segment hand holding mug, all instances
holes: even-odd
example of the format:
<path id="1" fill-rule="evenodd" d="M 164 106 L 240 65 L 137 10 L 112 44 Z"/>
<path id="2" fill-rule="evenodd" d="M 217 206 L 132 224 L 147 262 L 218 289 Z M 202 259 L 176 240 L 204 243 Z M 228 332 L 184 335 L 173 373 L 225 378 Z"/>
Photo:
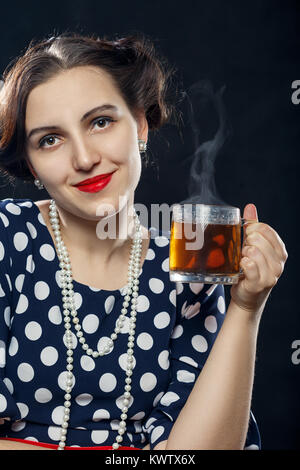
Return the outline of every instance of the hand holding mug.
<path id="1" fill-rule="evenodd" d="M 240 265 L 242 269 L 242 274 L 239 279 L 239 282 L 231 287 L 230 292 L 232 301 L 242 309 L 253 312 L 258 312 L 263 308 L 268 297 L 272 289 L 276 284 L 283 271 L 285 263 L 288 257 L 287 251 L 283 242 L 275 230 L 267 224 L 259 222 L 256 208 L 254 204 L 247 204 L 244 209 L 243 218 L 247 220 L 252 220 L 250 224 L 245 223 L 243 228 L 244 234 Z"/>

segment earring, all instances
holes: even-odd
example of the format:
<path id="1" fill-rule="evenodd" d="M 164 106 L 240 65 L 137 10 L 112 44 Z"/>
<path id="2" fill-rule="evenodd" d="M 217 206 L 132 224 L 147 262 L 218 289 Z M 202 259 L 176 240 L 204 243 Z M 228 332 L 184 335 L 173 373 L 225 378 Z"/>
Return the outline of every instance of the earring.
<path id="1" fill-rule="evenodd" d="M 37 187 L 39 190 L 43 189 L 44 187 L 43 183 L 38 179 L 36 179 L 35 178 L 34 183 Z"/>
<path id="2" fill-rule="evenodd" d="M 138 139 L 139 150 L 141 153 L 146 152 L 147 148 L 147 144 L 144 140 Z"/>

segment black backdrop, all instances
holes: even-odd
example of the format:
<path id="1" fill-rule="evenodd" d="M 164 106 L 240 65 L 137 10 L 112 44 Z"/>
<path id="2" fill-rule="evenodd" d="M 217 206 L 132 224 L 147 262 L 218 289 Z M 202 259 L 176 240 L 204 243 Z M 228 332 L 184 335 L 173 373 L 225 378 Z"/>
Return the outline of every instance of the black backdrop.
<path id="1" fill-rule="evenodd" d="M 32 38 L 40 38 L 66 30 L 110 35 L 141 31 L 153 38 L 160 50 L 178 70 L 177 76 L 181 87 L 187 88 L 202 78 L 210 79 L 215 89 L 225 84 L 224 101 L 233 131 L 230 139 L 219 154 L 216 163 L 216 179 L 218 191 L 223 200 L 242 209 L 248 201 L 256 204 L 260 220 L 272 226 L 285 242 L 289 256 L 285 271 L 270 297 L 264 313 L 259 332 L 256 371 L 252 407 L 261 430 L 263 449 L 300 449 L 300 419 L 299 390 L 300 354 L 292 356 L 294 340 L 300 342 L 297 258 L 300 262 L 297 245 L 299 168 L 299 139 L 300 107 L 292 97 L 292 83 L 300 78 L 299 60 L 300 44 L 299 36 L 300 2 L 268 0 L 246 2 L 217 0 L 176 2 L 172 1 L 85 1 L 79 0 L 52 2 L 2 2 L 0 14 L 0 73 L 11 59 L 22 52 Z M 189 136 L 182 144 L 174 127 L 170 126 L 162 130 L 159 136 L 149 137 L 150 154 L 159 164 L 145 170 L 136 193 L 136 201 L 148 205 L 152 202 L 173 204 L 187 197 L 187 178 L 189 170 L 188 154 L 193 146 Z M 1 179 L 0 199 L 11 197 L 31 198 L 35 200 L 48 198 L 47 193 L 21 183 L 14 187 L 9 186 Z"/>

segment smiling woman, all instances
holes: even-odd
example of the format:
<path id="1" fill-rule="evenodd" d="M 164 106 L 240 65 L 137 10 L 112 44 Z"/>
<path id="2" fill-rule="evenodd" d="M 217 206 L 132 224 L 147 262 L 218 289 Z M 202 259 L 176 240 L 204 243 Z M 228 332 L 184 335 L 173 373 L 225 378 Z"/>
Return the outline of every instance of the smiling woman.
<path id="1" fill-rule="evenodd" d="M 253 260 L 243 264 L 245 279 L 232 291 L 233 297 L 225 317 L 224 287 L 220 285 L 171 283 L 169 276 L 169 234 L 152 227 L 143 227 L 134 209 L 134 195 L 141 176 L 141 156 L 145 151 L 149 131 L 157 130 L 175 114 L 175 108 L 167 103 L 168 82 L 172 74 L 164 59 L 158 57 L 152 44 L 143 37 L 133 36 L 112 40 L 66 34 L 33 44 L 4 73 L 5 82 L 0 93 L 0 169 L 4 175 L 36 183 L 39 188 L 45 186 L 51 200 L 7 199 L 0 201 L 0 425 L 0 448 L 27 449 L 31 445 L 61 450 L 73 448 L 108 449 L 239 449 L 260 447 L 260 435 L 250 408 L 256 340 L 260 316 L 276 275 L 280 276 L 286 256 L 284 246 L 277 234 L 264 224 L 252 224 L 247 242 L 258 246 L 244 247 L 244 253 Z M 98 222 L 107 219 L 116 222 L 116 237 L 101 238 L 98 232 Z M 243 217 L 255 219 L 258 214 L 247 211 Z"/>

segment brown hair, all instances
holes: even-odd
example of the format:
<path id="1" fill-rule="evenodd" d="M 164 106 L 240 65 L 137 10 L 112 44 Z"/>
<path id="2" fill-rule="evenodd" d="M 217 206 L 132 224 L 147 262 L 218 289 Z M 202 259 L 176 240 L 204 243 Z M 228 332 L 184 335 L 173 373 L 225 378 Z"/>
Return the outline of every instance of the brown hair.
<path id="1" fill-rule="evenodd" d="M 12 184 L 18 177 L 25 181 L 32 181 L 33 177 L 26 162 L 25 133 L 25 120 L 26 106 L 29 93 L 38 85 L 45 82 L 61 71 L 78 66 L 90 65 L 99 66 L 109 73 L 119 90 L 132 113 L 137 110 L 144 110 L 148 125 L 150 130 L 157 130 L 174 116 L 176 121 L 175 105 L 168 101 L 167 96 L 175 68 L 169 67 L 165 58 L 159 56 L 152 42 L 143 34 L 139 33 L 131 34 L 126 37 L 113 40 L 91 36 L 85 36 L 75 33 L 65 33 L 37 42 L 31 41 L 25 53 L 12 61 L 7 67 L 3 74 L 4 83 L 0 92 L 0 173 L 8 178 Z"/>

